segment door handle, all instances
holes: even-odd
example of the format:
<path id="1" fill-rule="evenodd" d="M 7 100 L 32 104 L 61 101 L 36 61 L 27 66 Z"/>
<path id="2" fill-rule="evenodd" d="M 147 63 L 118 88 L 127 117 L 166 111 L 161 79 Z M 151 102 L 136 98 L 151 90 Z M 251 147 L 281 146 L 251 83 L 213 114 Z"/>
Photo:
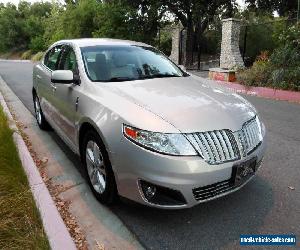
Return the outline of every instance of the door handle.
<path id="1" fill-rule="evenodd" d="M 55 85 L 51 84 L 51 89 L 52 87 L 53 92 L 55 92 L 57 88 Z"/>
<path id="2" fill-rule="evenodd" d="M 43 78 L 39 75 L 36 75 L 38 79 L 42 79 Z"/>

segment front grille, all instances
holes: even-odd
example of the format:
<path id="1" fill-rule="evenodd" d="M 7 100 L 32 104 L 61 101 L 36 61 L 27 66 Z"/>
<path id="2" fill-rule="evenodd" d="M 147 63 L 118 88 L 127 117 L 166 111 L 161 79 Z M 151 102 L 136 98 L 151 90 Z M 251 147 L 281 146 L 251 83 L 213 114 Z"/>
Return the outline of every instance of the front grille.
<path id="1" fill-rule="evenodd" d="M 262 141 L 262 137 L 261 128 L 259 123 L 260 123 L 257 116 L 256 116 L 244 124 L 242 128 L 238 133 L 240 141 L 242 146 L 243 156 L 245 156 L 249 154 L 255 150 L 260 144 Z"/>
<path id="2" fill-rule="evenodd" d="M 210 164 L 217 164 L 230 161 L 236 160 L 240 158 L 238 146 L 236 141 L 231 131 L 229 130 L 215 130 L 217 131 L 203 132 L 199 133 L 187 134 L 187 136 L 190 141 L 203 158 Z"/>
<path id="3" fill-rule="evenodd" d="M 207 162 L 212 165 L 237 160 L 248 155 L 254 151 L 261 143 L 263 139 L 261 129 L 260 122 L 257 116 L 256 116 L 243 124 L 242 129 L 233 133 L 233 132 L 227 129 L 221 130 L 217 130 L 205 132 L 200 132 L 189 134 L 185 134 L 197 151 L 203 158 Z M 237 140 L 239 143 L 238 145 Z"/>
<path id="4" fill-rule="evenodd" d="M 193 189 L 193 194 L 195 199 L 198 201 L 206 200 L 212 198 L 221 194 L 229 191 L 234 188 L 234 185 L 232 179 L 220 182 L 210 185 L 198 188 Z"/>

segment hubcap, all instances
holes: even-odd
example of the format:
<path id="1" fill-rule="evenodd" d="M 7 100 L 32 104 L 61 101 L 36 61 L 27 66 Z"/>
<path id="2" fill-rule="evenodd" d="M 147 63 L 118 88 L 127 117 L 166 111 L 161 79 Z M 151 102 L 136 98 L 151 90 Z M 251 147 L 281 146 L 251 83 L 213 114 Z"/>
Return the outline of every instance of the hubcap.
<path id="1" fill-rule="evenodd" d="M 39 102 L 37 97 L 35 97 L 35 106 L 36 118 L 38 123 L 41 124 L 42 117 L 41 116 L 41 110 Z"/>
<path id="2" fill-rule="evenodd" d="M 95 142 L 91 140 L 87 143 L 86 154 L 86 162 L 89 178 L 92 184 L 94 189 L 97 193 L 101 194 L 105 191 L 106 183 L 106 173 L 104 164 L 103 157 L 98 146 Z"/>

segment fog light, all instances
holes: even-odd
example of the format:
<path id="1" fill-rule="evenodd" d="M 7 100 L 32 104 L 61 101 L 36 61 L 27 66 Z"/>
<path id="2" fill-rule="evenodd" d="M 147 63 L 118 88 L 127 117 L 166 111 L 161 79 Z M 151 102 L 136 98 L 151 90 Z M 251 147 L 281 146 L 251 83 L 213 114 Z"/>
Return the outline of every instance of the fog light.
<path id="1" fill-rule="evenodd" d="M 156 193 L 156 187 L 153 185 L 149 183 L 143 182 L 141 184 L 143 191 L 144 194 L 146 199 L 150 201 L 155 195 Z"/>
<path id="2" fill-rule="evenodd" d="M 182 194 L 179 191 L 170 189 L 168 188 L 153 184 L 143 180 L 139 180 L 140 186 L 143 193 L 144 198 L 150 203 L 158 205 L 173 206 L 186 204 L 186 201 Z"/>

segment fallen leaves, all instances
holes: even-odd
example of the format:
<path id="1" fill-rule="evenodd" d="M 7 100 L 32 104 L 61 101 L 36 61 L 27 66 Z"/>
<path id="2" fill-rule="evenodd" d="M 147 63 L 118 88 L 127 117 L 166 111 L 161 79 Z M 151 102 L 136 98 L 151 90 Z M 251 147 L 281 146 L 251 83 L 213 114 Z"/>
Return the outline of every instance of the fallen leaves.
<path id="1" fill-rule="evenodd" d="M 103 244 L 100 244 L 96 239 L 96 242 L 97 250 L 105 250 L 105 248 Z"/>
<path id="2" fill-rule="evenodd" d="M 83 231 L 78 224 L 75 217 L 71 213 L 69 209 L 71 203 L 70 201 L 62 200 L 59 196 L 60 193 L 68 188 L 61 185 L 55 185 L 47 175 L 45 171 L 45 166 L 47 165 L 49 158 L 47 157 L 39 158 L 34 150 L 31 142 L 27 134 L 22 130 L 27 127 L 17 120 L 15 114 L 11 112 L 14 119 L 21 135 L 39 171 L 41 176 L 47 187 L 66 226 L 70 234 L 76 245 L 77 249 L 82 250 L 87 250 L 88 246 L 86 238 Z M 98 249 L 104 249 L 103 247 Z"/>

